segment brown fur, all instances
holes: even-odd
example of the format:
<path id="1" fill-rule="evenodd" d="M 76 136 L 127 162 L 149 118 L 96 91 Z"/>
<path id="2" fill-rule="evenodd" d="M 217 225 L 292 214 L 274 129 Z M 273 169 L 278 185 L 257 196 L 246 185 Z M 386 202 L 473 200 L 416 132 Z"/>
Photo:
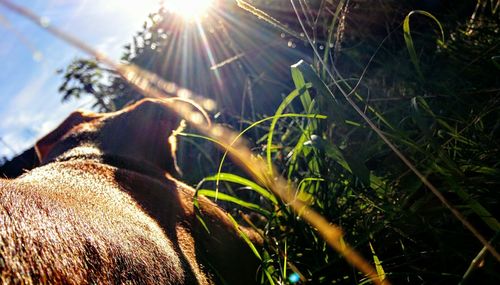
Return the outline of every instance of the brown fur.
<path id="1" fill-rule="evenodd" d="M 156 100 L 146 99 L 119 112 L 104 114 L 75 112 L 56 129 L 38 142 L 37 151 L 43 165 L 14 180 L 0 180 L 0 279 L 2 284 L 37 284 L 41 283 L 64 284 L 255 284 L 258 261 L 234 228 L 223 210 L 207 199 L 200 198 L 201 214 L 210 234 L 196 218 L 193 203 L 194 190 L 168 175 L 175 172 L 175 157 L 167 140 L 172 131 L 179 123 L 177 117 Z M 249 229 L 241 228 L 256 244 L 261 243 L 258 235 Z"/>

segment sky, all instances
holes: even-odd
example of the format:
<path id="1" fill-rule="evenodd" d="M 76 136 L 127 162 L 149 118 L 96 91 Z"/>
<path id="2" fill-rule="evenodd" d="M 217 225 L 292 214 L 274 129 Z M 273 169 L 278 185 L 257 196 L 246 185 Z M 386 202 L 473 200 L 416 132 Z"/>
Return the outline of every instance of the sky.
<path id="1" fill-rule="evenodd" d="M 92 98 L 88 97 L 63 103 L 61 101 L 62 96 L 57 90 L 62 82 L 62 76 L 57 74 L 57 70 L 65 67 L 73 60 L 86 55 L 51 35 L 33 23 L 19 16 L 0 5 L 0 157 L 10 158 L 30 147 L 41 137 L 51 131 L 73 111 L 78 108 L 89 110 L 93 103 Z M 50 24 L 71 34 L 114 59 L 119 59 L 124 45 L 131 42 L 133 35 L 140 30 L 149 13 L 156 11 L 160 0 L 12 0 L 11 2 L 25 7 L 48 20 Z"/>

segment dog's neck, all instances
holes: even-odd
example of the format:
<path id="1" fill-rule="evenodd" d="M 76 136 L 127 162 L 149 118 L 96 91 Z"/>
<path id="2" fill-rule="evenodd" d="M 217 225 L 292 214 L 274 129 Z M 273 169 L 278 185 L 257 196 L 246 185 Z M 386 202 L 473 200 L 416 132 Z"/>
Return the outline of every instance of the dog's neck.
<path id="1" fill-rule="evenodd" d="M 83 145 L 71 149 L 58 156 L 54 159 L 43 164 L 49 164 L 53 162 L 76 161 L 82 161 L 103 164 L 122 169 L 124 169 L 142 174 L 152 177 L 161 179 L 165 178 L 166 172 L 170 172 L 155 165 L 147 161 L 138 160 L 134 158 L 121 155 L 102 153 L 99 148 L 91 145 Z M 168 173 L 176 177 L 177 173 Z"/>

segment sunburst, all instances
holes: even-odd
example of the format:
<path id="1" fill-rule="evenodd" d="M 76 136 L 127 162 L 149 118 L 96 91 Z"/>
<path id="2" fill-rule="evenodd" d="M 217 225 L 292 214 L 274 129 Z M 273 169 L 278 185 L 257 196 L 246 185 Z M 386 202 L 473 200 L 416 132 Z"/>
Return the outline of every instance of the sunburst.
<path id="1" fill-rule="evenodd" d="M 198 21 L 204 17 L 208 12 L 215 4 L 215 0 L 164 0 L 163 3 L 164 7 L 171 12 L 176 14 L 180 16 L 187 21 Z"/>

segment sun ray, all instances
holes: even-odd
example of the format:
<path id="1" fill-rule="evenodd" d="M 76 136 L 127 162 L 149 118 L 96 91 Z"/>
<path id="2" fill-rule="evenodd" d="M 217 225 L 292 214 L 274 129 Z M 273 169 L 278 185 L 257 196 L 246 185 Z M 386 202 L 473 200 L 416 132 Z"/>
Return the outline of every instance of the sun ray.
<path id="1" fill-rule="evenodd" d="M 167 10 L 180 16 L 187 21 L 198 21 L 202 19 L 215 4 L 215 0 L 166 0 L 162 3 Z"/>

